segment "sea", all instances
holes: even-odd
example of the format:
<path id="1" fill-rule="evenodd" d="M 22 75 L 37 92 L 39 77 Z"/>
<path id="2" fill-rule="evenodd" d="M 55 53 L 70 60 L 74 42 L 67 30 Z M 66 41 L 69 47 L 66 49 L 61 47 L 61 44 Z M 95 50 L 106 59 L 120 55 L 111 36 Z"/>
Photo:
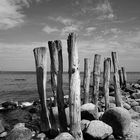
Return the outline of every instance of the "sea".
<path id="1" fill-rule="evenodd" d="M 14 72 L 9 71 L 7 72 L 0 72 L 0 104 L 6 101 L 31 101 L 36 100 L 39 98 L 38 93 L 36 79 L 36 73 L 34 72 Z M 137 82 L 140 78 L 140 72 L 127 72 L 127 82 L 132 83 L 133 83 Z M 69 73 L 65 72 L 63 74 L 63 88 L 64 94 L 68 94 L 68 74 Z M 47 78 L 47 87 L 46 91 L 47 93 L 47 97 L 53 96 L 52 95 L 50 78 L 50 74 L 48 71 Z M 82 86 L 83 78 L 83 72 L 80 73 L 81 80 L 81 84 Z M 113 80 L 112 76 L 113 74 L 111 72 L 111 83 Z M 102 75 L 101 73 L 101 83 L 102 81 L 103 73 Z M 91 75 L 91 84 L 92 82 L 92 73 Z"/>

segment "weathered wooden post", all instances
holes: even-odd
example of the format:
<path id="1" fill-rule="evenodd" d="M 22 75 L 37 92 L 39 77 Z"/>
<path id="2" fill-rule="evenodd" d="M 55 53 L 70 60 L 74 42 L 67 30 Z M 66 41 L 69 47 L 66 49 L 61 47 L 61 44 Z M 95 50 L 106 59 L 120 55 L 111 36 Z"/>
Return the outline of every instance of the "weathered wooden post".
<path id="1" fill-rule="evenodd" d="M 55 42 L 58 53 L 58 65 L 59 63 L 58 67 L 59 66 L 58 70 L 57 85 L 57 101 L 59 116 L 60 128 L 62 132 L 67 131 L 67 123 L 65 111 L 64 104 L 64 99 L 63 86 L 62 88 L 63 84 L 63 80 L 62 76 L 63 72 L 63 65 L 62 50 L 62 45 L 61 41 L 57 40 Z"/>
<path id="2" fill-rule="evenodd" d="M 122 69 L 123 81 L 123 88 L 126 88 L 127 84 L 127 75 L 124 67 L 120 68 Z"/>
<path id="3" fill-rule="evenodd" d="M 50 53 L 51 67 L 51 85 L 54 98 L 54 105 L 56 106 L 57 103 L 56 98 L 56 94 L 57 80 L 57 52 L 55 44 L 55 42 L 51 41 L 49 41 L 48 44 Z"/>
<path id="4" fill-rule="evenodd" d="M 69 63 L 69 71 L 70 91 L 69 95 L 70 111 L 70 130 L 71 134 L 75 137 L 75 140 L 82 140 L 83 138 L 81 128 L 81 107 L 80 90 L 80 80 L 79 67 L 78 52 L 76 42 L 76 34 L 72 33 L 68 35 L 68 45 Z"/>
<path id="5" fill-rule="evenodd" d="M 100 79 L 101 65 L 101 55 L 95 54 L 94 59 L 93 75 L 93 88 L 92 99 L 95 105 L 95 110 L 96 108 L 95 112 L 96 110 L 95 115 L 96 119 L 98 119 L 98 103 L 99 89 Z"/>
<path id="6" fill-rule="evenodd" d="M 122 105 L 122 101 L 120 88 L 120 84 L 118 72 L 118 60 L 116 52 L 112 52 L 112 59 L 114 70 L 114 81 L 115 95 L 116 106 L 120 107 L 119 106 L 121 107 Z"/>
<path id="7" fill-rule="evenodd" d="M 41 115 L 42 127 L 42 131 L 49 131 L 47 130 L 51 129 L 51 125 L 49 117 L 49 111 L 47 107 L 46 92 L 47 75 L 47 51 L 45 47 L 39 47 L 41 48 L 36 48 L 33 50 L 34 54 L 36 67 L 37 83 L 38 90 L 41 103 L 42 110 L 41 111 Z"/>
<path id="8" fill-rule="evenodd" d="M 110 79 L 111 65 L 111 60 L 112 59 L 108 58 L 104 60 L 104 65 L 103 80 L 103 87 L 105 98 L 105 110 L 109 109 L 109 89 Z"/>
<path id="9" fill-rule="evenodd" d="M 122 70 L 120 68 L 118 71 L 120 84 L 120 88 L 122 88 L 123 84 L 122 74 Z"/>
<path id="10" fill-rule="evenodd" d="M 89 93 L 90 83 L 90 79 L 91 69 L 89 68 L 91 68 L 90 64 L 90 60 L 87 58 L 85 58 L 84 61 L 84 75 L 83 82 L 84 96 L 84 103 L 88 103 L 89 101 Z"/>

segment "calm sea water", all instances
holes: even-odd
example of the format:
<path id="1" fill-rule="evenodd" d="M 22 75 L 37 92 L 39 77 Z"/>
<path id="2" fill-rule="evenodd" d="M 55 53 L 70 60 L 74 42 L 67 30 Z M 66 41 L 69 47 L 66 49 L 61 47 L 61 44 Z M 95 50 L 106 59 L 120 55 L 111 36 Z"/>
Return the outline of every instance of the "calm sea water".
<path id="1" fill-rule="evenodd" d="M 32 72 L 7 72 L 5 73 L 0 73 L 0 103 L 11 100 L 12 101 L 27 101 L 38 99 L 37 85 L 36 82 L 36 74 Z M 135 82 L 140 79 L 140 72 L 128 72 L 127 75 L 128 82 Z M 63 75 L 63 89 L 65 94 L 69 93 L 68 92 L 68 75 L 69 74 L 65 73 Z M 47 86 L 47 94 L 48 96 L 52 95 L 51 90 L 50 79 L 50 75 L 48 72 L 47 81 L 48 79 Z M 83 81 L 83 73 L 81 73 L 81 81 Z M 101 83 L 102 81 L 102 74 L 101 76 Z M 91 78 L 92 80 L 92 77 Z"/>

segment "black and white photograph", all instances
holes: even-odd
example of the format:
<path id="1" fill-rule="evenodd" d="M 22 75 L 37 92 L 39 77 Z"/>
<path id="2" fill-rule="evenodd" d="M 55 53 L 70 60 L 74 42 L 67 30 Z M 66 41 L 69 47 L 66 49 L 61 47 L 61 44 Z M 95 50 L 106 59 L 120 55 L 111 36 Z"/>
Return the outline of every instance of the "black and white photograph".
<path id="1" fill-rule="evenodd" d="M 0 0 L 0 140 L 140 140 L 140 0 Z"/>

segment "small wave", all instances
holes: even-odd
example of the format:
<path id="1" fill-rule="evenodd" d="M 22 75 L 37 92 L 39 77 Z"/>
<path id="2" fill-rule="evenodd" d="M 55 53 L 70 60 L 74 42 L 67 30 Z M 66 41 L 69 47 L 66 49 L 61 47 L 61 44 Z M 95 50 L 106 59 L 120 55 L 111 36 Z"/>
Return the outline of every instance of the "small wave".
<path id="1" fill-rule="evenodd" d="M 25 81 L 27 79 L 13 79 L 16 81 Z"/>

